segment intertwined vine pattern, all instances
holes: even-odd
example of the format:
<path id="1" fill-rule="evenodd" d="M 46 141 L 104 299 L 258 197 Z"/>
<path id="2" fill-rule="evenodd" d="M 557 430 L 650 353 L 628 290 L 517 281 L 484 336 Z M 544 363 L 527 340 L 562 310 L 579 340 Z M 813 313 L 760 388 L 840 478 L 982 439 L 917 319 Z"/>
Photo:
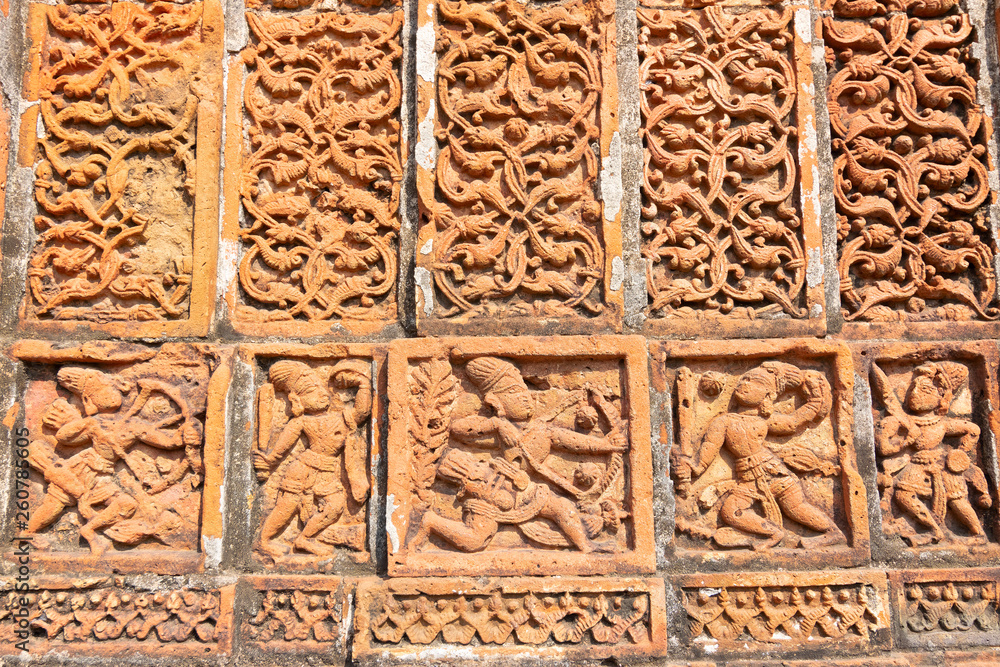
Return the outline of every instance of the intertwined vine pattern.
<path id="1" fill-rule="evenodd" d="M 827 64 L 830 75 L 828 100 L 834 150 L 840 283 L 844 317 L 848 320 L 881 322 L 907 320 L 993 320 L 1000 316 L 995 300 L 994 246 L 986 218 L 989 195 L 986 161 L 987 122 L 977 101 L 976 82 L 977 64 L 970 53 L 973 29 L 968 16 L 953 9 L 951 2 L 913 4 L 907 14 L 871 16 L 887 9 L 878 2 L 841 3 L 847 15 L 873 17 L 861 22 L 824 19 Z"/>
<path id="2" fill-rule="evenodd" d="M 644 159 L 642 224 L 643 254 L 647 269 L 648 312 L 655 317 L 691 317 L 724 315 L 749 318 L 778 314 L 804 318 L 803 296 L 806 268 L 796 190 L 796 77 L 793 65 L 792 11 L 756 10 L 738 14 L 711 7 L 702 11 L 676 12 L 639 8 Z"/>
<path id="3" fill-rule="evenodd" d="M 192 267 L 196 123 L 200 96 L 199 77 L 202 5 L 153 4 L 143 8 L 125 1 L 97 10 L 63 6 L 49 7 L 38 84 L 44 135 L 38 139 L 39 159 L 35 172 L 35 198 L 40 208 L 34 222 L 38 233 L 27 271 L 28 286 L 27 315 L 33 319 L 150 320 L 186 318 Z"/>
<path id="4" fill-rule="evenodd" d="M 238 267 L 244 305 L 239 308 L 240 318 L 260 321 L 289 320 L 369 319 L 384 320 L 394 318 L 399 199 L 402 176 L 399 148 L 401 87 L 397 71 L 402 51 L 398 39 L 403 12 L 371 15 L 324 13 L 312 16 L 265 18 L 247 15 L 255 43 L 243 53 L 249 70 L 244 91 L 251 153 L 244 156 L 241 195 L 247 215 L 240 233 L 244 251 Z"/>
<path id="5" fill-rule="evenodd" d="M 601 312 L 600 293 L 604 262 L 600 230 L 602 205 L 594 198 L 598 166 L 593 144 L 599 137 L 597 118 L 601 86 L 596 9 L 591 3 L 577 2 L 534 9 L 512 0 L 493 4 L 440 1 L 439 6 L 436 137 L 440 151 L 437 162 L 435 201 L 422 201 L 426 218 L 436 227 L 433 273 L 438 293 L 437 317 L 475 316 L 503 314 L 524 316 L 593 315 Z"/>

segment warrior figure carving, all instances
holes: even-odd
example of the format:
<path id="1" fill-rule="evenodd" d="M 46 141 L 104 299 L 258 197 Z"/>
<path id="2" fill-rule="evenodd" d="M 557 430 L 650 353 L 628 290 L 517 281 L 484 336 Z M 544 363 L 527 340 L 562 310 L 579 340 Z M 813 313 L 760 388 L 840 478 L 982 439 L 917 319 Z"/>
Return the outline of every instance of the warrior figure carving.
<path id="1" fill-rule="evenodd" d="M 784 520 L 789 519 L 820 535 L 800 539 L 803 547 L 813 548 L 834 545 L 847 540 L 827 512 L 808 500 L 798 475 L 792 471 L 834 473 L 837 467 L 801 447 L 788 448 L 777 454 L 768 443 L 768 436 L 790 436 L 830 413 L 832 396 L 828 381 L 820 372 L 799 369 L 787 363 L 769 361 L 739 376 L 728 410 L 711 419 L 697 453 L 684 446 L 674 450 L 672 466 L 681 502 L 688 500 L 692 482 L 703 474 L 724 450 L 733 457 L 732 480 L 718 485 L 718 521 L 724 525 L 705 534 L 721 546 L 771 549 L 787 537 L 794 538 L 784 526 Z M 798 390 L 805 402 L 792 413 L 776 412 L 774 404 L 784 393 Z M 678 385 L 682 394 L 691 374 L 687 369 L 681 369 Z M 689 418 L 681 407 L 682 438 L 690 437 L 685 425 Z M 678 526 L 684 532 L 684 522 L 679 515 Z M 754 540 L 752 536 L 764 536 L 764 541 Z"/>
<path id="2" fill-rule="evenodd" d="M 876 438 L 881 470 L 877 480 L 882 490 L 882 508 L 885 529 L 891 534 L 899 534 L 913 546 L 946 541 L 946 520 L 949 515 L 970 535 L 951 534 L 955 538 L 963 538 L 972 543 L 985 543 L 987 538 L 977 512 L 970 499 L 970 486 L 976 491 L 979 508 L 991 508 L 992 501 L 984 473 L 977 465 L 980 428 L 968 419 L 948 415 L 953 403 L 968 378 L 968 369 L 959 362 L 927 362 L 915 369 L 903 402 L 899 401 L 883 371 L 874 364 L 872 368 L 872 379 L 888 414 L 879 423 Z M 947 439 L 958 438 L 958 447 L 948 444 Z"/>
<path id="3" fill-rule="evenodd" d="M 271 444 L 266 444 L 271 434 L 269 428 L 261 428 L 258 449 L 254 454 L 254 463 L 260 481 L 266 481 L 278 467 L 284 457 L 302 439 L 307 447 L 292 457 L 279 479 L 275 503 L 262 525 L 257 552 L 271 559 L 288 554 L 289 548 L 277 540 L 297 513 L 305 524 L 293 541 L 293 549 L 323 556 L 331 554 L 336 543 L 358 550 L 363 549 L 363 532 L 351 531 L 342 534 L 329 530 L 344 516 L 348 503 L 348 492 L 353 503 L 363 504 L 368 497 L 369 487 L 366 443 L 358 432 L 371 414 L 372 394 L 369 364 L 352 359 L 338 362 L 329 372 L 329 377 L 338 389 L 356 388 L 353 406 L 346 406 L 328 387 L 321 373 L 301 361 L 282 360 L 274 363 L 269 374 L 272 386 L 287 394 L 292 416 Z M 261 400 L 263 414 L 267 401 Z"/>

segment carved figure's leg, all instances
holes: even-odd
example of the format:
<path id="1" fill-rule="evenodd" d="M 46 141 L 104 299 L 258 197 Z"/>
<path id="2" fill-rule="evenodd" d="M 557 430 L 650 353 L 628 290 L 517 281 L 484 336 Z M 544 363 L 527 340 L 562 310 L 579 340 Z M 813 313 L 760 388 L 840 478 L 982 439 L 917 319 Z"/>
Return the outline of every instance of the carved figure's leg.
<path id="1" fill-rule="evenodd" d="M 278 495 L 275 506 L 264 521 L 262 526 L 259 549 L 272 557 L 283 555 L 284 550 L 272 541 L 283 531 L 298 510 L 300 495 L 282 491 Z"/>
<path id="2" fill-rule="evenodd" d="M 896 501 L 904 511 L 914 518 L 918 523 L 933 530 L 935 542 L 944 539 L 944 534 L 941 528 L 938 524 L 934 515 L 920 499 L 915 492 L 908 490 L 898 489 L 895 495 Z"/>
<path id="3" fill-rule="evenodd" d="M 776 499 L 784 515 L 796 522 L 810 529 L 824 534 L 816 537 L 803 539 L 803 546 L 816 547 L 846 542 L 846 538 L 828 514 L 808 501 L 805 497 L 800 481 L 790 478 L 784 478 L 773 485 L 782 487 L 776 494 Z"/>
<path id="4" fill-rule="evenodd" d="M 573 502 L 568 499 L 552 495 L 540 511 L 538 516 L 548 519 L 555 523 L 573 544 L 582 552 L 589 553 L 594 550 L 594 546 L 586 534 L 580 514 Z"/>
<path id="5" fill-rule="evenodd" d="M 776 545 L 784 538 L 785 534 L 783 528 L 750 510 L 755 501 L 749 490 L 736 487 L 724 501 L 720 509 L 719 515 L 724 523 L 738 530 L 749 533 L 764 536 L 770 538 L 762 543 L 754 546 L 755 549 L 767 549 Z"/>
<path id="6" fill-rule="evenodd" d="M 325 497 L 325 504 L 322 511 L 315 513 L 309 520 L 294 543 L 296 548 L 319 555 L 326 555 L 332 553 L 333 547 L 312 539 L 317 535 L 337 521 L 343 513 L 346 503 L 345 492 L 342 488 L 339 493 Z"/>
<path id="7" fill-rule="evenodd" d="M 84 525 L 80 529 L 80 536 L 89 543 L 93 555 L 101 555 L 107 550 L 111 543 L 107 538 L 97 534 L 97 531 L 112 525 L 124 519 L 131 518 L 138 506 L 137 500 L 123 493 L 112 497 L 104 509 L 98 512 Z"/>
<path id="8" fill-rule="evenodd" d="M 429 510 L 423 516 L 420 529 L 411 542 L 412 545 L 419 545 L 431 534 L 435 534 L 449 542 L 459 549 L 466 552 L 474 552 L 484 549 L 500 527 L 495 520 L 469 512 L 464 522 L 444 518 Z"/>
<path id="9" fill-rule="evenodd" d="M 976 512 L 967 498 L 959 498 L 949 501 L 949 507 L 953 511 L 960 522 L 975 536 L 979 537 L 985 534 Z"/>
<path id="10" fill-rule="evenodd" d="M 34 511 L 29 519 L 27 533 L 35 533 L 47 527 L 59 517 L 67 505 L 50 493 L 46 493 L 41 503 Z"/>

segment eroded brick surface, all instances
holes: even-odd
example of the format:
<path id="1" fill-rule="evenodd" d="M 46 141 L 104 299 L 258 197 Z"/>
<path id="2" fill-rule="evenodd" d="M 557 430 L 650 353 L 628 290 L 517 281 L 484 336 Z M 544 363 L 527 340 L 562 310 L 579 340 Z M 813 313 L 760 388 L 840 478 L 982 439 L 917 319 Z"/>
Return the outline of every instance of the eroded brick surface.
<path id="1" fill-rule="evenodd" d="M 858 323 L 993 321 L 1000 317 L 996 304 L 995 241 L 991 233 L 987 207 L 996 199 L 989 183 L 987 145 L 992 127 L 977 99 L 977 74 L 982 65 L 973 53 L 974 33 L 970 18 L 955 2 L 880 2 L 876 0 L 838 0 L 833 4 L 834 16 L 822 19 L 829 77 L 827 94 L 833 141 L 839 265 L 843 318 Z"/>
<path id="2" fill-rule="evenodd" d="M 973 645 L 996 645 L 1000 639 L 1000 615 L 998 595 L 998 572 L 994 570 L 961 569 L 954 570 L 904 571 L 893 573 L 891 580 L 893 598 L 900 618 L 896 630 L 897 644 L 908 648 Z"/>
<path id="3" fill-rule="evenodd" d="M 832 655 L 888 647 L 890 643 L 890 618 L 886 575 L 873 571 L 854 572 L 770 573 L 720 575 L 688 575 L 675 578 L 674 583 L 686 621 L 687 631 L 679 640 L 700 653 L 738 653 L 754 649 L 762 657 L 770 653 L 793 653 L 820 649 Z"/>
<path id="4" fill-rule="evenodd" d="M 271 571 L 326 571 L 342 565 L 342 559 L 364 562 L 370 558 L 367 537 L 368 504 L 377 470 L 371 461 L 378 459 L 376 411 L 376 386 L 373 380 L 373 349 L 367 345 L 323 347 L 257 345 L 242 348 L 241 353 L 253 366 L 256 378 L 256 423 L 251 458 L 260 490 L 253 511 L 257 533 L 253 547 L 255 560 Z"/>
<path id="5" fill-rule="evenodd" d="M 250 615 L 244 617 L 240 633 L 251 647 L 245 656 L 252 660 L 267 654 L 324 654 L 331 657 L 338 654 L 343 656 L 347 631 L 345 624 L 349 618 L 354 586 L 338 577 L 275 577 L 252 577 L 248 579 L 253 591 Z"/>
<path id="6" fill-rule="evenodd" d="M 598 193 L 597 180 L 616 127 L 615 20 L 599 1 L 574 0 L 554 5 L 449 2 L 421 3 L 420 25 L 434 37 L 418 44 L 419 137 L 417 146 L 418 188 L 422 216 L 418 242 L 418 328 L 428 333 L 470 331 L 469 327 L 501 333 L 500 318 L 524 331 L 558 327 L 564 331 L 614 330 L 619 315 L 621 278 L 612 286 L 611 269 L 621 249 L 620 228 L 617 224 L 620 188 L 613 209 Z"/>
<path id="7" fill-rule="evenodd" d="M 807 278 L 822 239 L 813 200 L 815 147 L 798 139 L 815 132 L 811 95 L 812 78 L 801 37 L 796 35 L 794 9 L 727 10 L 714 6 L 699 10 L 680 11 L 640 8 L 640 78 L 644 145 L 641 224 L 650 324 L 657 331 L 681 332 L 713 330 L 726 335 L 747 335 L 752 331 L 782 333 L 808 330 L 787 320 L 817 319 L 812 329 L 822 330 L 822 286 Z"/>
<path id="8" fill-rule="evenodd" d="M 228 654 L 232 644 L 233 586 L 179 586 L 132 583 L 108 577 L 89 581 L 67 578 L 47 578 L 36 582 L 29 593 L 13 593 L 13 580 L 3 581 L 0 590 L 0 610 L 6 622 L 0 624 L 0 654 L 15 655 L 15 625 L 11 623 L 10 613 L 26 608 L 32 656 L 87 656 L 123 659 L 136 654 L 163 658 L 212 657 Z"/>
<path id="9" fill-rule="evenodd" d="M 121 1 L 105 5 L 32 5 L 28 31 L 34 45 L 25 97 L 38 101 L 38 112 L 24 117 L 40 123 L 38 139 L 22 131 L 22 145 L 35 169 L 35 234 L 26 272 L 27 292 L 21 308 L 22 324 L 37 330 L 63 332 L 80 322 L 119 335 L 204 332 L 210 315 L 217 241 L 217 173 L 219 156 L 221 19 L 217 2 L 211 0 L 184 5 L 163 4 L 153 7 Z"/>
<path id="10" fill-rule="evenodd" d="M 395 342 L 389 352 L 390 417 L 388 502 L 389 570 L 391 576 L 465 574 L 571 574 L 648 572 L 653 570 L 651 466 L 647 423 L 641 416 L 649 409 L 643 340 L 637 338 L 596 337 L 549 339 L 454 338 Z"/>
<path id="11" fill-rule="evenodd" d="M 94 343 L 68 347 L 24 340 L 11 351 L 24 364 L 28 382 L 23 398 L 26 427 L 32 438 L 27 447 L 28 520 L 19 537 L 32 543 L 32 562 L 50 569 L 76 572 L 113 570 L 170 574 L 196 570 L 202 566 L 202 537 L 220 537 L 219 495 L 222 479 L 223 426 L 220 419 L 229 365 L 228 352 L 187 344 L 166 344 L 159 348 L 119 343 Z"/>
<path id="12" fill-rule="evenodd" d="M 672 433 L 663 425 L 660 442 L 670 443 L 671 474 L 676 492 L 675 535 L 670 549 L 675 557 L 710 558 L 729 567 L 782 563 L 795 567 L 859 563 L 868 557 L 868 531 L 864 484 L 858 473 L 852 439 L 853 376 L 849 350 L 842 344 L 820 341 L 755 341 L 740 344 L 739 351 L 724 343 L 653 343 L 655 388 L 669 393 L 676 421 Z M 772 553 L 765 561 L 759 557 L 760 551 Z"/>
<path id="13" fill-rule="evenodd" d="M 402 10 L 377 13 L 323 13 L 294 16 L 246 14 L 252 44 L 241 53 L 246 72 L 241 103 L 230 110 L 230 154 L 238 160 L 240 213 L 236 198 L 231 199 L 227 235 L 240 244 L 238 270 L 229 290 L 230 313 L 237 329 L 247 333 L 309 334 L 330 332 L 332 321 L 357 333 L 373 332 L 395 321 L 400 197 L 403 175 L 400 153 L 400 77 Z"/>
<path id="14" fill-rule="evenodd" d="M 566 660 L 597 659 L 612 656 L 624 660 L 661 655 L 666 651 L 663 580 L 654 579 L 570 579 L 522 578 L 474 580 L 446 579 L 395 579 L 387 581 L 367 580 L 359 585 L 354 655 L 369 661 L 380 657 L 410 660 L 433 659 L 457 650 L 467 657 L 482 659 L 526 656 Z"/>

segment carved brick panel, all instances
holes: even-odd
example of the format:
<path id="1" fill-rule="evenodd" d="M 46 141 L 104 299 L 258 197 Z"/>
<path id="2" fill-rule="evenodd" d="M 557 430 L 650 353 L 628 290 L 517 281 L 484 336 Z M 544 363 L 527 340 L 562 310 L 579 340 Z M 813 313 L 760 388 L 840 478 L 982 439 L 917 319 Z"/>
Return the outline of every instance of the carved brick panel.
<path id="1" fill-rule="evenodd" d="M 725 336 L 782 335 L 824 331 L 820 230 L 815 189 L 816 149 L 809 47 L 796 32 L 796 25 L 809 25 L 809 10 L 792 8 L 737 11 L 714 6 L 701 10 L 677 11 L 639 8 L 639 39 L 643 156 L 641 228 L 648 298 L 647 326 L 658 332 L 712 334 Z M 796 21 L 796 11 L 801 12 L 805 22 Z"/>
<path id="2" fill-rule="evenodd" d="M 399 203 L 403 172 L 400 142 L 400 77 L 402 11 L 370 14 L 325 12 L 294 17 L 246 14 L 252 43 L 241 54 L 245 77 L 242 99 L 231 94 L 227 163 L 234 166 L 226 181 L 240 197 L 232 197 L 228 208 L 226 236 L 239 246 L 238 268 L 228 288 L 229 313 L 235 327 L 242 333 L 292 335 L 328 333 L 342 326 L 352 333 L 372 333 L 396 321 L 396 283 L 398 276 Z"/>
<path id="3" fill-rule="evenodd" d="M 884 573 L 873 571 L 798 573 L 758 573 L 677 576 L 674 584 L 682 609 L 684 630 L 678 640 L 698 654 L 745 654 L 750 651 L 762 659 L 768 654 L 792 654 L 821 650 L 832 655 L 884 648 L 890 646 L 890 619 L 887 581 Z"/>
<path id="4" fill-rule="evenodd" d="M 652 343 L 654 388 L 667 397 L 670 419 L 660 426 L 660 441 L 669 447 L 670 473 L 675 489 L 675 534 L 667 553 L 700 564 L 709 559 L 716 568 L 773 566 L 777 563 L 797 567 L 856 565 L 869 558 L 868 519 L 863 481 L 857 470 L 852 431 L 853 368 L 847 346 L 833 342 L 808 340 L 746 342 L 737 350 L 727 343 Z"/>
<path id="5" fill-rule="evenodd" d="M 640 573 L 654 569 L 646 360 L 643 339 L 626 337 L 559 338 L 547 339 L 458 338 L 394 341 L 389 352 L 390 423 L 387 516 L 390 576 Z"/>
<path id="6" fill-rule="evenodd" d="M 899 615 L 896 636 L 897 645 L 910 648 L 950 646 L 996 645 L 1000 639 L 1000 600 L 998 596 L 1000 573 L 996 570 L 961 569 L 956 570 L 902 571 L 891 574 L 892 593 Z"/>
<path id="7" fill-rule="evenodd" d="M 27 470 L 20 469 L 12 483 L 22 490 L 27 472 L 28 520 L 17 536 L 32 541 L 32 565 L 56 571 L 113 571 L 170 574 L 197 571 L 203 567 L 202 541 L 221 538 L 220 496 L 224 442 L 223 409 L 231 362 L 228 352 L 206 346 L 174 343 L 155 348 L 119 343 L 90 343 L 65 347 L 43 342 L 21 341 L 10 352 L 24 363 L 26 385 L 20 405 L 29 435 Z"/>
<path id="8" fill-rule="evenodd" d="M 618 327 L 622 300 L 620 139 L 617 135 L 617 85 L 614 17 L 599 0 L 573 0 L 557 3 L 422 1 L 418 12 L 417 67 L 418 98 L 417 181 L 421 214 L 417 259 L 417 325 L 423 333 L 491 332 L 543 332 L 558 326 L 560 331 L 597 332 Z"/>
<path id="9" fill-rule="evenodd" d="M 887 555 L 911 562 L 914 557 L 958 563 L 994 563 L 1000 555 L 1000 525 L 997 514 L 998 496 L 994 469 L 996 416 L 988 407 L 998 405 L 995 372 L 998 365 L 996 345 L 991 342 L 914 344 L 892 343 L 857 347 L 859 375 L 867 378 L 872 404 L 873 442 L 865 444 L 873 451 L 876 463 L 875 489 L 880 501 L 881 527 Z"/>
<path id="10" fill-rule="evenodd" d="M 15 592 L 12 579 L 0 583 L 0 654 L 19 654 L 14 645 L 17 640 L 11 614 L 26 609 L 30 635 L 28 642 L 34 659 L 50 654 L 54 657 L 79 656 L 123 659 L 136 654 L 160 657 L 195 658 L 227 655 L 231 649 L 234 586 L 154 586 L 127 583 L 120 578 L 89 579 L 46 578 L 34 583 L 28 592 Z"/>
<path id="11" fill-rule="evenodd" d="M 243 618 L 240 636 L 255 656 L 279 654 L 304 654 L 344 655 L 351 612 L 350 607 L 354 586 L 338 577 L 279 577 L 251 577 L 247 579 L 253 591 L 249 614 Z"/>
<path id="12" fill-rule="evenodd" d="M 835 17 L 822 19 L 829 79 L 827 95 L 832 132 L 842 313 L 848 323 L 873 323 L 896 333 L 904 323 L 942 323 L 933 331 L 943 331 L 944 322 L 992 322 L 1000 318 L 996 300 L 995 241 L 991 234 L 987 207 L 996 200 L 989 187 L 987 145 L 992 127 L 979 102 L 976 81 L 981 64 L 973 56 L 974 36 L 970 18 L 952 2 L 837 0 L 833 5 Z"/>
<path id="13" fill-rule="evenodd" d="M 23 328 L 59 332 L 82 325 L 122 336 L 205 333 L 211 315 L 218 236 L 218 179 L 222 29 L 219 3 L 211 0 L 189 4 L 140 5 L 122 1 L 103 5 L 32 5 L 27 29 L 33 46 L 25 97 L 39 102 L 22 116 L 22 127 L 39 128 L 39 134 L 22 132 L 22 166 L 34 168 L 35 215 L 33 245 L 27 264 L 26 291 L 20 313 Z"/>
<path id="14" fill-rule="evenodd" d="M 259 487 L 251 512 L 256 533 L 253 544 L 254 561 L 269 570 L 284 572 L 326 572 L 343 568 L 344 563 L 369 561 L 368 528 L 369 504 L 377 475 L 372 462 L 379 459 L 379 414 L 384 413 L 384 388 L 380 390 L 374 362 L 383 363 L 386 356 L 367 345 L 354 344 L 345 346 L 243 345 L 239 354 L 253 368 L 256 393 L 254 437 L 250 457 Z"/>
<path id="15" fill-rule="evenodd" d="M 565 660 L 599 659 L 609 657 L 624 659 L 664 655 L 666 648 L 664 581 L 657 579 L 578 579 L 514 578 L 489 580 L 449 579 L 423 579 L 363 580 L 358 589 L 358 606 L 355 624 L 354 655 L 366 663 L 378 659 L 433 660 L 460 652 L 463 656 L 495 660 L 530 655 L 534 658 L 559 658 Z"/>

